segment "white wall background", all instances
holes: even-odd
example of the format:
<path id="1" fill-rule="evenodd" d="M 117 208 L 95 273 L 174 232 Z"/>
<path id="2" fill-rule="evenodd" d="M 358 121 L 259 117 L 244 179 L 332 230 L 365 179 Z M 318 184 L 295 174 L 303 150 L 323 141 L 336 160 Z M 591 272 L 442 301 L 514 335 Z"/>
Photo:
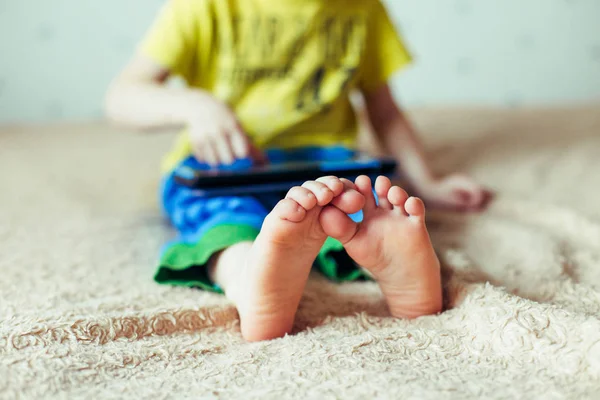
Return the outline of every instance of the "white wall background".
<path id="1" fill-rule="evenodd" d="M 554 105 L 600 101 L 600 0 L 387 0 L 388 8 L 400 27 L 417 61 L 412 68 L 398 77 L 394 83 L 397 95 L 405 105 L 490 105 L 497 106 Z M 0 0 L 0 123 L 98 118 L 102 115 L 102 97 L 110 79 L 126 61 L 164 0 Z"/>

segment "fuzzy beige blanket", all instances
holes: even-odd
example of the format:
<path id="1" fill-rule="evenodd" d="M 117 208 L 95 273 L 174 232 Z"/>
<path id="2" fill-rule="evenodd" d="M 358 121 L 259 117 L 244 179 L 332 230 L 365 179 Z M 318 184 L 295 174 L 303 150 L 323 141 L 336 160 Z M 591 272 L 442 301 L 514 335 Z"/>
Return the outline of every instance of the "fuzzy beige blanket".
<path id="1" fill-rule="evenodd" d="M 499 192 L 497 200 L 483 215 L 429 214 L 431 233 L 448 271 L 446 283 L 449 310 L 440 315 L 408 321 L 389 318 L 375 283 L 332 284 L 314 275 L 297 316 L 295 335 L 269 342 L 248 345 L 240 338 L 237 313 L 223 297 L 189 289 L 157 286 L 151 279 L 160 246 L 173 235 L 157 207 L 158 160 L 172 139 L 172 134 L 134 134 L 97 124 L 33 127 L 7 127 L 0 129 L 0 398 L 108 398 L 411 399 L 600 398 L 600 106 L 566 110 L 524 111 L 463 110 L 421 111 L 412 114 L 424 134 L 437 171 L 466 171 Z"/>

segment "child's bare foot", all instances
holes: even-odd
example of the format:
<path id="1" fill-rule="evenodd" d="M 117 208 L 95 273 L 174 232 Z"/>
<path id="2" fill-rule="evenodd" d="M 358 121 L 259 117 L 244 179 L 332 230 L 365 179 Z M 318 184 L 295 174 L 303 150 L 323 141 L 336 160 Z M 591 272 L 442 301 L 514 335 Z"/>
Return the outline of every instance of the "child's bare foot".
<path id="1" fill-rule="evenodd" d="M 297 309 L 313 263 L 327 237 L 319 222 L 319 215 L 325 205 L 334 204 L 339 212 L 356 213 L 364 206 L 364 197 L 352 188 L 345 188 L 344 183 L 335 177 L 328 177 L 306 183 L 302 186 L 291 189 L 284 200 L 280 201 L 266 219 L 259 235 L 247 253 L 244 270 L 238 269 L 225 293 L 236 303 L 240 316 L 242 334 L 247 341 L 267 340 L 283 336 L 291 330 Z"/>
<path id="2" fill-rule="evenodd" d="M 365 196 L 364 218 L 362 223 L 356 224 L 341 210 L 332 206 L 326 207 L 320 215 L 320 220 L 325 233 L 341 241 L 344 245 L 347 252 L 356 263 L 368 270 L 379 284 L 386 299 L 392 315 L 396 317 L 413 318 L 440 312 L 442 307 L 442 295 L 440 271 L 440 264 L 432 246 L 424 220 L 425 210 L 423 203 L 420 199 L 411 197 L 402 189 L 396 186 L 392 187 L 390 180 L 384 177 L 378 177 L 375 187 L 380 205 L 376 204 L 372 191 L 370 178 L 361 175 L 356 181 L 356 189 Z"/>

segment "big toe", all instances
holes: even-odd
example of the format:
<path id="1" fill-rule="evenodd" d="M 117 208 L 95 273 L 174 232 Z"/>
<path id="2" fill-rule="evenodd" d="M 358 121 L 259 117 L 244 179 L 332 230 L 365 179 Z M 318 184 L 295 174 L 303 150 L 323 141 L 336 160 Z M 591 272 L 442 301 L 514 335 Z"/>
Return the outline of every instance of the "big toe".
<path id="1" fill-rule="evenodd" d="M 342 243 L 345 244 L 352 240 L 358 229 L 358 224 L 353 221 L 347 214 L 336 207 L 332 206 L 326 206 L 320 214 L 319 220 L 322 228 L 326 235 L 338 240 Z"/>
<path id="2" fill-rule="evenodd" d="M 343 193 L 335 198 L 330 204 L 334 206 L 343 212 L 347 214 L 353 214 L 358 212 L 364 208 L 365 204 L 365 197 L 361 193 L 354 189 L 350 188 L 351 189 L 345 189 Z"/>

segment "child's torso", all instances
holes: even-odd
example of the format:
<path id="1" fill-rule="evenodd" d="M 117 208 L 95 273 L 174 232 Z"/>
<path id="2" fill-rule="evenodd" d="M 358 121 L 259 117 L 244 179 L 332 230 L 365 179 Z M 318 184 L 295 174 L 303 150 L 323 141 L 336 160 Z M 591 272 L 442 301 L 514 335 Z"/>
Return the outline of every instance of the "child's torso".
<path id="1" fill-rule="evenodd" d="M 347 94 L 357 85 L 366 43 L 368 10 L 362 1 L 348 0 L 199 0 L 198 27 L 198 44 L 183 73 L 189 84 L 209 90 L 232 107 L 244 128 L 260 147 L 282 147 L 325 146 L 337 144 L 353 146 L 356 134 L 356 120 Z M 183 137 L 179 145 L 184 153 L 190 145 Z"/>

